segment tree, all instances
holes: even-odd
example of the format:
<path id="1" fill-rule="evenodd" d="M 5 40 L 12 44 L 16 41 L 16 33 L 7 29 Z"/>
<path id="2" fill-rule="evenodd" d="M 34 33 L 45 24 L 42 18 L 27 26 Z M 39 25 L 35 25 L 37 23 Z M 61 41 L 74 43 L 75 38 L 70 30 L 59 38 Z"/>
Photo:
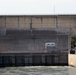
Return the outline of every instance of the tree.
<path id="1" fill-rule="evenodd" d="M 71 48 L 74 48 L 76 45 L 76 36 L 71 36 Z"/>

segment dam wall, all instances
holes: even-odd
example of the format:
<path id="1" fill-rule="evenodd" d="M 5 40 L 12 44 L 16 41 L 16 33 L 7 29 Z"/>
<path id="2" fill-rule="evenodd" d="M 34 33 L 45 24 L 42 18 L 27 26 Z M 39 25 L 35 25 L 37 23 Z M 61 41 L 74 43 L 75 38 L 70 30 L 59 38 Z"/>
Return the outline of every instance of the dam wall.
<path id="1" fill-rule="evenodd" d="M 75 34 L 76 24 L 76 16 L 74 15 L 3 15 L 5 16 L 0 16 L 0 66 L 13 66 L 26 65 L 24 66 L 33 65 L 68 65 L 68 52 L 70 49 L 70 33 L 71 31 L 74 35 Z"/>

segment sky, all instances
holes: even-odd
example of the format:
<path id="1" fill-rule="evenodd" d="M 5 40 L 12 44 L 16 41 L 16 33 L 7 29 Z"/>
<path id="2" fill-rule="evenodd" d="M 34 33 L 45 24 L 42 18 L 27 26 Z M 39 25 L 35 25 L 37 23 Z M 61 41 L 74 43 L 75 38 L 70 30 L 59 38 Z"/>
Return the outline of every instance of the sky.
<path id="1" fill-rule="evenodd" d="M 44 15 L 59 14 L 76 14 L 76 0 L 0 0 L 0 15 Z"/>

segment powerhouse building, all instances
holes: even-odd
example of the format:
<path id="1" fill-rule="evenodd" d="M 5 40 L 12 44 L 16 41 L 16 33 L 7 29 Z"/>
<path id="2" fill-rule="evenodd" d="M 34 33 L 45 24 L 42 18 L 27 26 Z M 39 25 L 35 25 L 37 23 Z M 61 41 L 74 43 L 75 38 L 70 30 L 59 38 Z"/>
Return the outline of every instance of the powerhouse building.
<path id="1" fill-rule="evenodd" d="M 0 66 L 17 66 L 40 65 L 68 65 L 68 53 L 70 49 L 70 38 L 71 34 L 76 34 L 75 30 L 76 28 L 76 15 L 0 15 Z"/>

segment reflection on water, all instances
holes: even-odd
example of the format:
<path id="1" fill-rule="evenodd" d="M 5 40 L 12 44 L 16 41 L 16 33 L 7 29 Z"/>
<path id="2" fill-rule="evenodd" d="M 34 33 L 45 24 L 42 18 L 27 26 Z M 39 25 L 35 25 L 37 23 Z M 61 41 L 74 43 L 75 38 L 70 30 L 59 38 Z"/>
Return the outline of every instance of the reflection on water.
<path id="1" fill-rule="evenodd" d="M 0 75 L 76 75 L 76 68 L 67 66 L 30 66 L 32 67 L 29 66 L 27 67 L 12 67 L 0 68 Z"/>

